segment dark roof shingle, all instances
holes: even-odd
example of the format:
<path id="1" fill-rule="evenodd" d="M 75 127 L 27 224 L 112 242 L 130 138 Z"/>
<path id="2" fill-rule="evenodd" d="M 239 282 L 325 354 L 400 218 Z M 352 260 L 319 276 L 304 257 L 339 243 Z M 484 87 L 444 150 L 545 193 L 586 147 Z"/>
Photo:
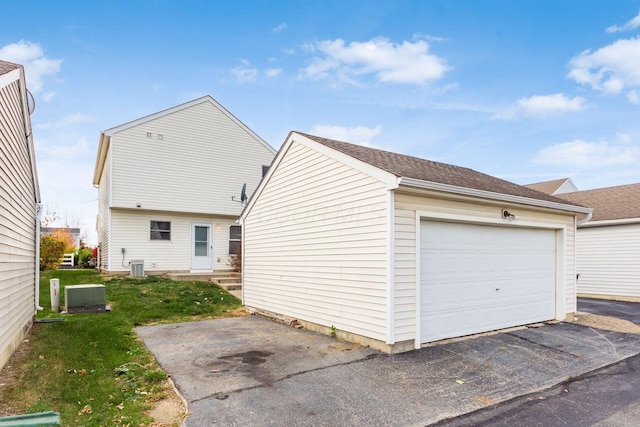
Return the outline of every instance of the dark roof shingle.
<path id="1" fill-rule="evenodd" d="M 569 178 L 563 178 L 550 181 L 529 184 L 524 185 L 529 188 L 549 194 L 553 195 Z"/>
<path id="2" fill-rule="evenodd" d="M 5 74 L 16 69 L 22 67 L 18 64 L 16 64 L 6 61 L 0 60 L 0 75 Z"/>
<path id="3" fill-rule="evenodd" d="M 538 191 L 467 168 L 432 161 L 424 159 L 381 150 L 315 136 L 299 132 L 295 132 L 312 140 L 388 172 L 398 177 L 405 177 L 425 181 L 510 195 L 568 205 L 582 206 L 579 204 Z"/>
<path id="4" fill-rule="evenodd" d="M 562 194 L 560 197 L 574 203 L 589 207 L 594 210 L 591 221 L 616 220 L 621 219 L 640 218 L 640 183 L 632 184 L 588 190 Z"/>

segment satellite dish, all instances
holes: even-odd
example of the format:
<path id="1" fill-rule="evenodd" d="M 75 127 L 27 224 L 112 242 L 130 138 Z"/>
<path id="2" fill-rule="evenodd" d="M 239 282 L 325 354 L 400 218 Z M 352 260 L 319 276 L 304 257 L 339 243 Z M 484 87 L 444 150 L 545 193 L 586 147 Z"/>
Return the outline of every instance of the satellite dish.
<path id="1" fill-rule="evenodd" d="M 244 183 L 242 187 L 241 194 L 241 203 L 245 203 L 247 201 L 246 188 L 246 183 Z"/>
<path id="2" fill-rule="evenodd" d="M 239 202 L 243 204 L 247 202 L 248 198 L 247 199 L 246 188 L 246 183 L 244 183 L 242 187 L 240 198 L 240 200 L 237 200 L 235 195 L 230 198 L 234 201 Z"/>
<path id="3" fill-rule="evenodd" d="M 28 109 L 30 116 L 34 112 L 36 107 L 35 100 L 33 96 L 29 90 L 27 88 L 27 103 Z"/>

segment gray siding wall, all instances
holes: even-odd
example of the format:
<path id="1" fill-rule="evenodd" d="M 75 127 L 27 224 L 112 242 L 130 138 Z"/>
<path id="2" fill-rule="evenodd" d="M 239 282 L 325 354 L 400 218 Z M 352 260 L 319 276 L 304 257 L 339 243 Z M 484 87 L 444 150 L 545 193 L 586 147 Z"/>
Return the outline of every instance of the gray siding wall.
<path id="1" fill-rule="evenodd" d="M 289 148 L 244 222 L 244 299 L 245 305 L 285 315 L 383 341 L 387 341 L 387 304 L 388 192 L 382 182 L 300 144 L 294 142 Z"/>
<path id="2" fill-rule="evenodd" d="M 17 81 L 0 88 L 0 284 L 0 368 L 5 364 L 9 357 L 17 347 L 31 324 L 35 309 L 35 291 L 36 207 L 36 199 L 28 140 L 25 134 L 25 125 L 22 113 L 22 101 L 19 85 Z"/>

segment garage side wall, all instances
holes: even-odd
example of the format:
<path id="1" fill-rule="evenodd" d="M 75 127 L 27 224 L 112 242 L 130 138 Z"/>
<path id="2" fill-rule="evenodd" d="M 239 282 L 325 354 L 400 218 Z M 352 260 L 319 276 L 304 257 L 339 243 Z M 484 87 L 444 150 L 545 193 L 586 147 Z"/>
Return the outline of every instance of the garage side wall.
<path id="1" fill-rule="evenodd" d="M 563 279 L 566 313 L 576 312 L 576 293 L 574 241 L 575 235 L 573 216 L 540 212 L 521 207 L 509 205 L 494 205 L 475 200 L 471 201 L 446 200 L 433 195 L 421 196 L 396 192 L 395 196 L 394 229 L 395 233 L 394 304 L 394 333 L 396 342 L 414 339 L 416 335 L 416 273 L 417 269 L 416 246 L 416 212 L 423 211 L 435 212 L 452 218 L 456 216 L 475 217 L 479 223 L 486 221 L 493 221 L 500 218 L 502 208 L 506 208 L 516 214 L 518 223 L 554 224 L 564 228 L 564 242 L 559 242 L 557 250 L 564 250 L 564 265 L 559 267 Z"/>
<path id="2" fill-rule="evenodd" d="M 580 276 L 578 280 L 578 293 L 585 295 L 640 298 L 640 223 L 623 225 L 579 228 L 577 234 L 577 272 Z"/>
<path id="3" fill-rule="evenodd" d="M 387 226 L 388 193 L 383 183 L 371 177 L 300 144 L 293 142 L 278 165 L 244 221 L 244 302 L 247 306 L 291 317 L 382 341 L 387 341 L 386 315 L 387 307 Z"/>

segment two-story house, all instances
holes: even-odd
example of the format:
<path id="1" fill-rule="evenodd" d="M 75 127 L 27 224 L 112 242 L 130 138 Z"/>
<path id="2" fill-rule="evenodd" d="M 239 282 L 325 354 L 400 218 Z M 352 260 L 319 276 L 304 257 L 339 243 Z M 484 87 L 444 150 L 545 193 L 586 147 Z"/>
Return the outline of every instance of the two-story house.
<path id="1" fill-rule="evenodd" d="M 99 245 L 98 267 L 105 272 L 139 272 L 143 268 L 146 275 L 167 272 L 209 272 L 229 269 L 229 258 L 240 249 L 241 229 L 236 222 L 243 208 L 241 193 L 245 187 L 247 197 L 256 188 L 275 155 L 274 149 L 210 96 L 205 96 L 101 132 L 93 180 L 99 194 L 97 226 Z"/>
<path id="2" fill-rule="evenodd" d="M 0 321 L 0 369 L 4 366 L 9 358 L 21 343 L 33 322 L 34 314 L 38 306 L 39 260 L 39 225 L 38 210 L 40 198 L 36 169 L 33 138 L 31 130 L 30 113 L 34 105 L 29 102 L 30 95 L 26 88 L 24 69 L 21 65 L 0 61 Z"/>

